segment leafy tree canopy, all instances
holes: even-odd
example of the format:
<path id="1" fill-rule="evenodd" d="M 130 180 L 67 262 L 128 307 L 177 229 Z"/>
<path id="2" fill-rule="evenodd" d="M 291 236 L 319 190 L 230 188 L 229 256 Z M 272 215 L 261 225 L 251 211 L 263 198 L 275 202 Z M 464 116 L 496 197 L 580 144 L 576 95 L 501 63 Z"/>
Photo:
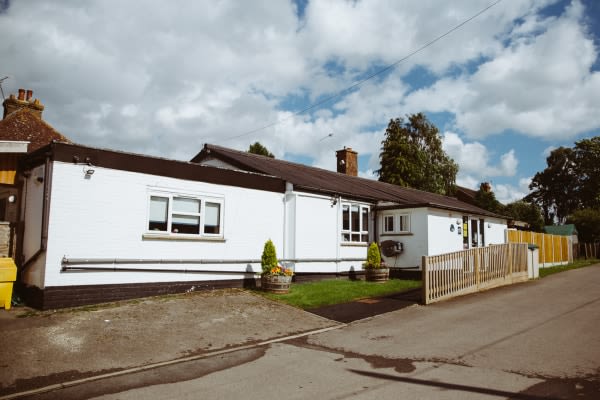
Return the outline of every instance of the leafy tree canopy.
<path id="1" fill-rule="evenodd" d="M 576 169 L 579 176 L 579 182 L 580 186 L 579 199 L 583 207 L 600 209 L 600 136 L 581 140 L 575 143 L 574 151 L 575 155 Z"/>
<path id="2" fill-rule="evenodd" d="M 499 214 L 505 214 L 505 206 L 497 200 L 488 182 L 484 182 L 480 184 L 480 188 L 477 192 L 474 199 L 477 206 L 485 210 L 493 212 Z"/>
<path id="3" fill-rule="evenodd" d="M 513 220 L 526 222 L 529 226 L 531 230 L 538 232 L 542 232 L 544 227 L 544 220 L 540 208 L 535 204 L 522 201 L 516 201 L 505 206 L 505 214 L 513 219 Z"/>
<path id="4" fill-rule="evenodd" d="M 452 194 L 458 169 L 458 165 L 444 152 L 438 129 L 421 113 L 406 116 L 408 117 L 407 123 L 403 118 L 397 118 L 390 121 L 385 133 L 385 138 L 382 142 L 380 157 L 381 168 L 377 172 L 380 181 L 440 194 L 448 195 Z"/>
<path id="5" fill-rule="evenodd" d="M 249 153 L 266 156 L 271 158 L 275 158 L 275 156 L 264 146 L 260 143 L 259 142 L 255 142 L 255 143 L 250 145 L 248 151 Z"/>
<path id="6" fill-rule="evenodd" d="M 579 241 L 591 243 L 592 242 L 600 241 L 600 209 L 584 208 L 586 209 L 581 209 L 574 212 L 567 218 L 567 223 L 571 223 L 576 226 L 578 233 Z"/>
<path id="7" fill-rule="evenodd" d="M 532 191 L 524 200 L 535 203 L 541 207 L 546 224 L 553 224 L 556 219 L 560 223 L 564 223 L 568 215 L 582 208 L 600 208 L 600 135 L 589 139 L 585 139 L 575 142 L 574 148 L 561 147 L 552 151 L 547 159 L 547 166 L 544 171 L 536 173 L 529 187 Z"/>

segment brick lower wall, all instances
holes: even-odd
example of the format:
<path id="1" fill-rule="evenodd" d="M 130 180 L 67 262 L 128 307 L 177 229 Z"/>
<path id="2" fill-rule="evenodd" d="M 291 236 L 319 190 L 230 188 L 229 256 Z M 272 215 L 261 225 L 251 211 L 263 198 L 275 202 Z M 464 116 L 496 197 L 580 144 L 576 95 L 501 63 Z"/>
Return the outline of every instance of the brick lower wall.
<path id="1" fill-rule="evenodd" d="M 181 293 L 189 291 L 195 291 L 231 288 L 255 288 L 260 286 L 260 279 L 245 279 L 207 281 L 165 282 L 129 284 L 89 285 L 48 287 L 44 289 L 30 286 L 26 288 L 18 284 L 18 292 L 28 306 L 43 310 L 82 306 L 153 296 Z M 306 273 L 299 273 L 294 276 L 294 282 L 298 284 L 326 279 L 364 279 L 364 271 L 358 271 L 354 273 L 326 274 Z M 420 279 L 421 271 L 403 271 L 390 269 L 390 278 L 409 279 Z"/>
<path id="2" fill-rule="evenodd" d="M 81 306 L 153 296 L 181 293 L 189 291 L 196 291 L 229 288 L 253 288 L 258 286 L 257 280 L 252 279 L 238 280 L 201 281 L 183 282 L 161 282 L 153 283 L 131 284 L 92 285 L 49 287 L 42 289 L 33 286 L 19 288 L 20 293 L 28 306 L 42 310 Z"/>

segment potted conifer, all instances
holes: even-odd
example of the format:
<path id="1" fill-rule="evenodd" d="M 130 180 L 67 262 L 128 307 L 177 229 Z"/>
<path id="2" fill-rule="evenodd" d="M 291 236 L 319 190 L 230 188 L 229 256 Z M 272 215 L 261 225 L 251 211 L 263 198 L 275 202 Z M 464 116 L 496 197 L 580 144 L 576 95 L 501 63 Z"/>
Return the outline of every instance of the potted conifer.
<path id="1" fill-rule="evenodd" d="M 292 279 L 293 273 L 292 269 L 286 268 L 278 263 L 275 246 L 270 239 L 265 243 L 261 259 L 262 272 L 261 277 L 261 288 L 266 291 L 279 294 L 288 293 Z"/>
<path id="2" fill-rule="evenodd" d="M 365 272 L 365 276 L 367 281 L 379 282 L 386 282 L 389 278 L 389 269 L 381 259 L 379 247 L 376 242 L 372 242 L 368 248 L 367 255 L 367 261 L 363 265 Z"/>

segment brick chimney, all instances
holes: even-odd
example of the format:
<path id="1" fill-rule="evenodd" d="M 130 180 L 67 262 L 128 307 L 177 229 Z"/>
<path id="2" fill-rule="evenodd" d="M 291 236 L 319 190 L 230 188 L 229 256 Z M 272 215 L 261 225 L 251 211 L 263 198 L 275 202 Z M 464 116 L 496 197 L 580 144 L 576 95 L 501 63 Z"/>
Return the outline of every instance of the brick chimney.
<path id="1" fill-rule="evenodd" d="M 482 182 L 480 186 L 480 190 L 481 190 L 486 193 L 490 193 L 492 191 L 491 184 L 488 182 Z"/>
<path id="2" fill-rule="evenodd" d="M 28 108 L 33 111 L 34 115 L 38 116 L 41 120 L 44 107 L 38 99 L 33 99 L 33 90 L 18 89 L 18 97 L 12 94 L 3 102 L 4 110 L 3 118 L 5 118 L 12 113 L 20 109 L 24 108 Z"/>
<path id="3" fill-rule="evenodd" d="M 357 152 L 352 150 L 349 146 L 348 148 L 344 147 L 344 149 L 336 151 L 337 163 L 337 172 L 345 174 L 352 176 L 357 176 L 358 172 L 358 163 Z"/>

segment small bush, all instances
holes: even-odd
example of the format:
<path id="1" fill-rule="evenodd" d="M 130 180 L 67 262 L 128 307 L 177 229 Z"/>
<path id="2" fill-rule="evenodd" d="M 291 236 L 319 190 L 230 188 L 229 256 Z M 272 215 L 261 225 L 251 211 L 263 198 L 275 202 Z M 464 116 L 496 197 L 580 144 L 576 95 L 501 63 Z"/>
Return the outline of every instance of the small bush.
<path id="1" fill-rule="evenodd" d="M 372 242 L 369 247 L 367 253 L 367 261 L 364 265 L 365 268 L 369 268 L 374 269 L 382 267 L 381 262 L 381 256 L 379 248 L 376 242 Z"/>
<path id="2" fill-rule="evenodd" d="M 272 269 L 278 267 L 278 262 L 276 253 L 276 249 L 272 241 L 269 238 L 265 243 L 261 259 L 261 263 L 263 274 L 269 274 Z"/>

